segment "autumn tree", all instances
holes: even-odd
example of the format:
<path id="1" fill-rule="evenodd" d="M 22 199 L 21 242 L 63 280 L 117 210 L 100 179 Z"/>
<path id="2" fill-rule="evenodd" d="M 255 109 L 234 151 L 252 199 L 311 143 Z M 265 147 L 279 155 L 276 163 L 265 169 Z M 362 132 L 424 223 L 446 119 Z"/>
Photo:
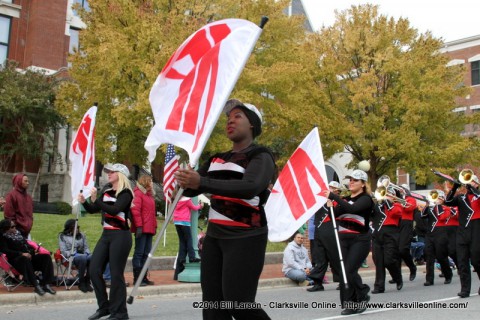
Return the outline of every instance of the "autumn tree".
<path id="1" fill-rule="evenodd" d="M 317 58 L 302 45 L 305 40 L 304 17 L 286 17 L 285 10 L 289 5 L 289 0 L 212 0 L 198 1 L 176 0 L 90 0 L 90 11 L 80 13 L 88 28 L 80 33 L 80 50 L 70 58 L 72 66 L 69 72 L 72 78 L 71 82 L 64 83 L 57 97 L 57 107 L 73 125 L 79 122 L 82 115 L 94 102 L 98 102 L 96 137 L 97 156 L 100 161 L 128 161 L 132 163 L 145 163 L 147 153 L 142 146 L 153 124 L 153 117 L 148 99 L 149 92 L 158 74 L 172 54 L 188 36 L 209 22 L 226 18 L 242 18 L 258 24 L 264 14 L 270 18 L 231 96 L 255 104 L 264 114 L 265 129 L 259 142 L 273 147 L 281 161 L 285 161 L 305 134 L 303 127 L 304 110 L 315 105 L 306 102 L 306 97 L 316 87 L 307 68 Z M 219 150 L 226 150 L 230 146 L 223 132 L 225 121 L 222 116 L 206 147 L 205 156 Z M 157 154 L 157 161 L 163 161 L 163 154 L 160 150 Z"/>
<path id="2" fill-rule="evenodd" d="M 461 136 L 465 126 L 475 120 L 453 110 L 457 107 L 454 98 L 467 95 L 468 90 L 462 83 L 465 70 L 460 66 L 447 66 L 448 58 L 440 52 L 443 40 L 434 38 L 430 32 L 421 34 L 403 18 L 396 20 L 380 14 L 377 5 L 355 6 L 336 14 L 336 22 L 330 27 L 325 27 L 313 37 L 307 46 L 317 53 L 318 59 L 314 76 L 317 87 L 328 98 L 325 104 L 317 106 L 317 121 L 319 125 L 326 155 L 347 150 L 353 157 L 350 167 L 364 159 L 369 159 L 371 166 L 369 175 L 374 185 L 379 175 L 388 174 L 392 177 L 397 168 L 403 168 L 408 172 L 414 173 L 417 182 L 424 183 L 433 176 L 429 175 L 430 168 L 453 168 L 459 164 L 478 162 L 478 139 Z"/>
<path id="3" fill-rule="evenodd" d="M 48 153 L 55 158 L 55 148 L 51 147 L 51 133 L 63 125 L 64 120 L 54 107 L 56 81 L 51 77 L 47 76 L 44 72 L 28 70 L 21 71 L 17 70 L 18 64 L 12 61 L 8 61 L 0 67 L 0 141 L 0 171 L 5 172 L 12 161 L 22 165 L 15 168 L 19 171 L 25 171 L 25 160 L 41 159 L 41 157 Z"/>

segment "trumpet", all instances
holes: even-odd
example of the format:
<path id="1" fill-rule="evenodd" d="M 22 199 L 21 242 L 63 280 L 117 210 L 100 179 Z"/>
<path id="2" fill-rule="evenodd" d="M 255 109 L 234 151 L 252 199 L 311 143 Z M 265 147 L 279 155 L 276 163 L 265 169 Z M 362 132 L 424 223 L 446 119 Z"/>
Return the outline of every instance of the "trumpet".
<path id="1" fill-rule="evenodd" d="M 404 199 L 398 197 L 389 193 L 388 192 L 387 187 L 386 187 L 382 185 L 378 187 L 375 191 L 374 195 L 375 199 L 379 202 L 383 202 L 384 201 L 389 197 L 395 202 L 397 202 L 401 204 L 405 207 L 407 207 L 411 205 Z"/>
<path id="2" fill-rule="evenodd" d="M 431 190 L 428 196 L 428 199 L 431 204 L 434 204 L 438 198 L 439 196 L 439 194 L 437 190 Z"/>
<path id="3" fill-rule="evenodd" d="M 391 180 L 388 175 L 383 175 L 378 179 L 377 183 L 377 187 L 382 187 L 382 186 L 386 188 L 391 187 L 399 191 L 403 194 L 405 194 L 405 189 L 392 183 L 391 184 Z"/>

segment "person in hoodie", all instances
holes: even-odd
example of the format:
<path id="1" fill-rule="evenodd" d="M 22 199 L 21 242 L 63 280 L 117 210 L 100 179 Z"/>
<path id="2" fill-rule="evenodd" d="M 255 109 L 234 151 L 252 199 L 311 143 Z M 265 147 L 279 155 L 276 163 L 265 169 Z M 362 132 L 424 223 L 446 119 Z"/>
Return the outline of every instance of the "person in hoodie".
<path id="1" fill-rule="evenodd" d="M 27 192 L 27 189 L 29 185 L 29 179 L 25 174 L 21 173 L 14 176 L 12 180 L 13 188 L 10 193 L 7 194 L 4 207 L 4 218 L 10 220 L 15 224 L 17 229 L 25 238 L 29 239 L 29 235 L 33 225 L 33 201 L 31 197 Z"/>
<path id="2" fill-rule="evenodd" d="M 177 261 L 174 276 L 174 280 L 178 280 L 178 274 L 182 272 L 185 267 L 186 257 L 189 256 L 189 262 L 199 262 L 201 259 L 196 258 L 192 240 L 191 229 L 191 210 L 198 210 L 202 208 L 204 204 L 195 205 L 189 197 L 182 197 L 178 203 L 173 214 L 173 218 L 179 241 L 179 248 Z"/>
<path id="3" fill-rule="evenodd" d="M 293 241 L 289 242 L 287 246 L 284 251 L 283 260 L 283 264 L 282 271 L 286 277 L 296 282 L 300 285 L 306 284 L 306 281 L 310 282 L 311 278 L 310 279 L 311 274 L 312 264 L 309 258 L 307 249 L 303 245 L 304 239 L 304 235 L 298 231 L 294 234 Z"/>
<path id="4" fill-rule="evenodd" d="M 154 197 L 153 182 L 151 177 L 147 175 L 143 175 L 139 177 L 136 187 L 134 189 L 134 198 L 131 210 L 133 220 L 131 227 L 131 232 L 135 234 L 135 244 L 132 262 L 134 278 L 134 282 L 136 282 L 147 259 L 152 247 L 153 237 L 156 233 L 157 226 L 155 201 Z M 142 280 L 140 286 L 152 285 L 155 283 L 149 280 L 146 273 Z"/>

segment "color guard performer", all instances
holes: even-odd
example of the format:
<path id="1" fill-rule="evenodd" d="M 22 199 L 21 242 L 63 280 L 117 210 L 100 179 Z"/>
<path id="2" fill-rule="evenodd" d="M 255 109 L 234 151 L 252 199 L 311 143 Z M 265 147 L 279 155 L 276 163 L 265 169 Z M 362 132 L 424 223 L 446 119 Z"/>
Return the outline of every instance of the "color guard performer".
<path id="1" fill-rule="evenodd" d="M 315 266 L 311 271 L 311 273 L 315 274 L 320 281 L 313 279 L 314 285 L 306 290 L 310 292 L 323 291 L 324 289 L 321 279 L 323 279 L 330 263 L 334 280 L 338 278 L 341 271 L 340 261 L 335 238 L 334 230 L 330 214 L 330 209 L 329 205 L 335 207 L 338 203 L 334 200 L 328 200 L 327 203 L 314 214 L 314 236 L 313 245 L 311 249 L 313 255 L 316 259 L 314 262 Z M 329 183 L 330 192 L 340 195 L 340 183 L 333 181 Z"/>
<path id="2" fill-rule="evenodd" d="M 402 216 L 403 207 L 402 204 L 394 201 L 391 195 L 396 193 L 393 188 L 388 188 L 386 193 L 380 200 L 377 196 L 378 192 L 375 193 L 378 202 L 375 206 L 372 224 L 373 230 L 373 259 L 376 269 L 376 273 L 373 294 L 385 293 L 385 285 L 386 269 L 388 269 L 396 286 L 397 290 L 401 290 L 403 286 L 403 282 L 400 265 L 399 242 L 399 223 Z"/>
<path id="3" fill-rule="evenodd" d="M 466 193 L 454 195 L 461 184 L 455 183 L 446 198 L 445 205 L 458 207 L 458 212 L 459 226 L 457 230 L 457 252 L 458 268 L 461 285 L 461 291 L 457 294 L 462 298 L 469 297 L 471 289 L 471 277 L 470 262 L 480 278 L 480 203 L 479 199 L 480 193 L 478 189 L 478 178 L 473 175 L 469 181 L 465 181 Z"/>
<path id="4" fill-rule="evenodd" d="M 448 284 L 451 283 L 452 277 L 452 271 L 450 268 L 448 260 L 448 242 L 447 231 L 445 227 L 445 223 L 448 217 L 450 217 L 450 208 L 442 205 L 445 198 L 444 192 L 439 190 L 432 190 L 429 196 L 431 202 L 429 206 L 425 206 L 422 216 L 423 218 L 428 219 L 428 228 L 426 236 L 425 245 L 426 269 L 426 281 L 423 286 L 432 286 L 434 283 L 434 272 L 435 258 L 441 266 L 441 270 L 445 278 L 444 284 Z"/>

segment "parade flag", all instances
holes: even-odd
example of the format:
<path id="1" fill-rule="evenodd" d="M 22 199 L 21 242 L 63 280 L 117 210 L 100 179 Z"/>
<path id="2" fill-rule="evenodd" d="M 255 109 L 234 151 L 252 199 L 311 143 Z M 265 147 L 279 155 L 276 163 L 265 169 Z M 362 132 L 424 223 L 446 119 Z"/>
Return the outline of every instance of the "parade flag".
<path id="1" fill-rule="evenodd" d="M 176 181 L 174 175 L 179 167 L 179 157 L 176 153 L 173 144 L 168 144 L 166 153 L 164 171 L 163 185 L 163 189 L 165 200 L 168 204 L 171 203 L 176 185 Z"/>
<path id="2" fill-rule="evenodd" d="M 90 191 L 94 185 L 95 173 L 95 145 L 94 141 L 95 129 L 95 123 L 97 107 L 93 105 L 85 114 L 70 147 L 69 158 L 71 162 L 71 181 L 72 203 L 74 206 L 78 203 L 77 196 L 81 191 L 87 199 L 90 195 Z"/>
<path id="3" fill-rule="evenodd" d="M 265 206 L 265 210 L 268 223 L 268 239 L 273 242 L 284 241 L 290 237 L 317 211 L 325 204 L 327 200 L 322 192 L 328 189 L 328 183 L 318 131 L 318 128 L 314 128 L 301 143 L 290 158 L 280 174 L 274 186 L 267 202 Z"/>
<path id="4" fill-rule="evenodd" d="M 239 19 L 227 19 L 207 24 L 189 37 L 174 53 L 157 78 L 151 90 L 149 98 L 155 120 L 155 124 L 144 145 L 149 154 L 149 162 L 155 159 L 157 148 L 163 143 L 170 143 L 182 148 L 188 152 L 190 165 L 195 166 L 206 143 L 241 72 L 249 57 L 262 30 L 260 27 L 248 21 Z"/>

